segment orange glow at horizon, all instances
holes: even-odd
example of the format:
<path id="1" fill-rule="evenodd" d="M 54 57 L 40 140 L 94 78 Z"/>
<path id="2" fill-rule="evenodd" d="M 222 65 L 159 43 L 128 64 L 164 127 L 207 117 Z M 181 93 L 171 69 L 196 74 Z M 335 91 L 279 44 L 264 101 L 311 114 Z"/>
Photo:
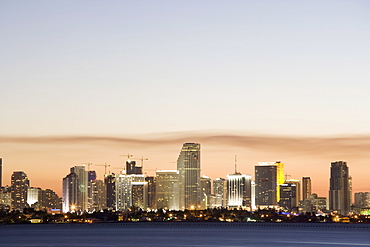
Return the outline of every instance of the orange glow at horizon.
<path id="1" fill-rule="evenodd" d="M 126 159 L 120 155 L 130 152 L 136 158 L 143 156 L 150 158 L 144 162 L 144 172 L 150 175 L 154 175 L 156 169 L 176 169 L 176 161 L 183 142 L 197 142 L 201 144 L 201 175 L 206 175 L 213 179 L 233 173 L 234 165 L 234 154 L 238 153 L 238 170 L 242 173 L 254 176 L 254 166 L 261 161 L 280 161 L 285 163 L 285 171 L 293 178 L 301 180 L 302 176 L 310 176 L 312 181 L 312 193 L 317 193 L 321 196 L 327 196 L 329 183 L 330 162 L 337 160 L 347 161 L 353 181 L 353 192 L 370 190 L 366 183 L 368 175 L 364 171 L 367 167 L 368 160 L 370 155 L 365 151 L 369 150 L 370 137 L 337 137 L 329 138 L 295 137 L 243 135 L 222 135 L 191 133 L 183 133 L 174 135 L 165 135 L 161 138 L 157 136 L 144 139 L 137 138 L 101 137 L 45 137 L 41 138 L 25 137 L 0 137 L 0 148 L 3 161 L 3 185 L 10 185 L 10 177 L 13 171 L 24 171 L 30 180 L 32 187 L 51 188 L 62 197 L 61 188 L 62 180 L 69 172 L 70 167 L 90 162 L 94 164 L 89 169 L 97 171 L 98 179 L 103 179 L 104 167 L 94 165 L 110 164 L 108 170 L 112 173 L 119 173 L 118 167 L 122 167 Z"/>

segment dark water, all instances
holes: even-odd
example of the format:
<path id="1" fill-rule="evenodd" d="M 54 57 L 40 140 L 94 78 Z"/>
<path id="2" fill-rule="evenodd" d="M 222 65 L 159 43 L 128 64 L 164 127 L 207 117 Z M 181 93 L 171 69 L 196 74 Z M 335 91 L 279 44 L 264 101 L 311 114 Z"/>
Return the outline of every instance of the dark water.
<path id="1" fill-rule="evenodd" d="M 53 225 L 10 225 L 0 226 L 0 246 L 97 246 L 192 246 L 196 247 L 221 246 L 306 246 L 370 246 L 370 225 L 331 225 L 321 224 L 317 225 L 311 224 L 242 224 L 233 223 L 225 224 L 210 223 L 206 224 L 198 223 L 187 224 L 177 223 L 168 224 L 154 223 L 137 223 L 133 224 L 106 224 L 72 225 L 59 224 Z"/>

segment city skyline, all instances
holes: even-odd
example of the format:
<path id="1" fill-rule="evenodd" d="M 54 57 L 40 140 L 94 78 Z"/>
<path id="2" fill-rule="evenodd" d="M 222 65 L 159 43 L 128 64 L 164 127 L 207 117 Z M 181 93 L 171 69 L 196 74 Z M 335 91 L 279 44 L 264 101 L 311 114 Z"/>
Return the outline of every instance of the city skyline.
<path id="1" fill-rule="evenodd" d="M 110 164 L 110 172 L 118 172 L 114 167 L 124 165 L 123 154 L 134 154 L 134 158 L 147 157 L 144 163 L 144 172 L 153 175 L 155 170 L 175 170 L 179 147 L 187 141 L 202 144 L 201 174 L 214 179 L 234 172 L 234 155 L 238 154 L 238 171 L 254 176 L 254 166 L 259 162 L 283 162 L 287 173 L 293 178 L 311 177 L 312 193 L 328 197 L 330 162 L 345 161 L 351 169 L 353 192 L 370 191 L 367 184 L 370 143 L 370 119 L 368 115 L 370 104 L 367 93 L 370 89 L 368 68 L 370 63 L 369 2 L 360 0 L 348 1 L 225 1 L 138 1 L 66 1 L 3 1 L 0 5 L 0 28 L 3 34 L 0 43 L 0 86 L 2 94 L 0 98 L 0 155 L 2 159 L 3 177 L 2 186 L 9 185 L 12 171 L 25 171 L 33 186 L 53 189 L 61 196 L 61 181 L 71 167 L 89 163 L 99 165 Z M 92 167 L 102 179 L 104 167 Z"/>

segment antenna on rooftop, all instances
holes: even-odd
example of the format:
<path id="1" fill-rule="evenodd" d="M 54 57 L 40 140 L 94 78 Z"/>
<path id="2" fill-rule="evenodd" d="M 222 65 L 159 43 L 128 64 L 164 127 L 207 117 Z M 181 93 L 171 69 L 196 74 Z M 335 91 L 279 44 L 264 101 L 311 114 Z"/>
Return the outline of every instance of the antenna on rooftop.
<path id="1" fill-rule="evenodd" d="M 237 156 L 235 153 L 235 174 L 237 174 Z"/>

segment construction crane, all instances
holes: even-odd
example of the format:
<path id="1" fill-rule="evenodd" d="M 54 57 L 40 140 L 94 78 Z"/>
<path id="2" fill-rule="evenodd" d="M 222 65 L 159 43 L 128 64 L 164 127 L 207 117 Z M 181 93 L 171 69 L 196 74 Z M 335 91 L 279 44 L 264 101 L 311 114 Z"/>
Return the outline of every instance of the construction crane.
<path id="1" fill-rule="evenodd" d="M 141 162 L 141 166 L 143 170 L 143 164 L 145 160 L 148 160 L 148 158 L 144 158 L 143 156 L 140 158 L 131 158 L 135 160 L 140 160 Z"/>
<path id="2" fill-rule="evenodd" d="M 104 166 L 105 168 L 105 175 L 107 175 L 107 167 L 110 167 L 110 165 L 105 163 L 104 165 L 94 165 L 97 166 Z"/>
<path id="3" fill-rule="evenodd" d="M 87 171 L 90 171 L 90 166 L 93 165 L 92 163 L 88 162 L 89 163 L 85 163 L 81 164 L 88 167 Z"/>
<path id="4" fill-rule="evenodd" d="M 126 155 L 119 155 L 122 156 L 126 156 L 129 162 L 130 158 L 130 157 L 134 156 L 133 155 L 129 153 Z"/>

